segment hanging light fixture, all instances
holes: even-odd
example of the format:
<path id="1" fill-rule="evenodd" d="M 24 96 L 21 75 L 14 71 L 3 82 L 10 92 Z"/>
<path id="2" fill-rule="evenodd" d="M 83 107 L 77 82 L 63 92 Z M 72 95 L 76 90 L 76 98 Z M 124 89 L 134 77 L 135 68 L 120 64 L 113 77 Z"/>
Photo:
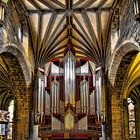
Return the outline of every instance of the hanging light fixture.
<path id="1" fill-rule="evenodd" d="M 0 0 L 0 26 L 3 26 L 4 22 L 5 11 L 7 2 L 9 1 L 7 0 Z"/>
<path id="2" fill-rule="evenodd" d="M 134 3 L 134 11 L 136 19 L 136 20 L 140 22 L 140 0 L 135 0 Z"/>

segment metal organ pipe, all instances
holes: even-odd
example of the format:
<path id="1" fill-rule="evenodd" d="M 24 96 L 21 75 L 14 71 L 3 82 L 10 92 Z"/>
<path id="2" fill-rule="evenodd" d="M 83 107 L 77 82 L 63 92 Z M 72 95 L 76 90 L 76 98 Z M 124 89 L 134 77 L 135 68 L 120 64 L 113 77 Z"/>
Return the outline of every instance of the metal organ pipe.
<path id="1" fill-rule="evenodd" d="M 71 91 L 69 91 L 69 92 L 71 96 L 70 100 L 72 101 L 72 105 L 73 103 L 73 78 L 72 80 L 73 76 L 73 70 L 72 65 L 73 61 L 72 63 L 71 58 L 69 58 L 69 62 L 70 66 L 69 71 L 69 76 L 70 76 L 69 80 L 70 84 L 69 82 L 70 85 L 69 90 L 71 89 Z"/>
<path id="2" fill-rule="evenodd" d="M 85 114 L 86 104 L 86 87 L 85 89 L 86 85 L 85 81 L 84 80 L 83 86 L 84 98 L 83 96 L 84 100 L 84 112 Z"/>
<path id="3" fill-rule="evenodd" d="M 57 107 L 57 112 L 59 112 L 59 83 L 57 83 L 57 100 L 56 104 L 57 102 L 56 109 Z"/>
<path id="4" fill-rule="evenodd" d="M 41 95 L 40 108 L 41 117 L 41 121 L 43 121 L 44 109 L 44 82 L 45 81 L 41 80 Z"/>
<path id="5" fill-rule="evenodd" d="M 67 87 L 68 91 L 67 96 L 68 94 L 68 98 L 67 100 L 69 103 L 70 97 L 70 60 L 69 62 L 70 59 L 68 57 L 68 70 L 67 68 L 68 72 L 68 80 L 67 78 L 68 82 Z"/>
<path id="6" fill-rule="evenodd" d="M 50 97 L 50 93 L 49 95 L 48 91 L 44 91 L 45 96 L 44 94 L 45 102 L 44 104 L 45 108 L 44 106 L 45 110 L 44 113 L 47 114 L 51 113 L 50 112 L 51 107 L 50 106 L 50 101 L 51 103 Z M 51 62 L 49 62 L 44 66 L 45 70 L 45 73 L 43 74 L 45 74 L 44 87 L 48 87 L 48 83 L 47 78 L 48 80 L 49 71 L 51 64 Z"/>
<path id="7" fill-rule="evenodd" d="M 88 112 L 89 108 L 89 92 L 88 87 L 89 89 L 88 84 L 86 80 L 83 80 L 80 86 L 80 93 L 81 107 L 83 113 L 84 113 Z"/>
<path id="8" fill-rule="evenodd" d="M 54 110 L 54 95 L 55 91 L 54 87 L 54 83 L 52 81 L 52 90 L 51 97 L 51 101 L 52 113 Z"/>
<path id="9" fill-rule="evenodd" d="M 75 106 L 75 63 L 72 59 L 71 57 L 68 57 L 66 61 L 65 62 L 65 105 L 69 104 L 67 103 L 69 102 L 73 105 Z"/>
<path id="10" fill-rule="evenodd" d="M 101 90 L 102 86 L 102 80 L 100 75 L 99 79 L 98 90 L 98 95 L 99 99 L 98 97 L 99 105 L 99 112 L 103 111 L 102 110 L 102 104 L 101 106 L 102 100 L 102 94 L 101 96 L 102 93 L 101 92 L 102 88 Z"/>
<path id="11" fill-rule="evenodd" d="M 92 96 L 92 101 L 94 101 L 92 105 L 92 110 L 94 111 L 92 111 L 94 115 L 95 113 L 95 93 L 93 89 Z"/>
<path id="12" fill-rule="evenodd" d="M 59 110 L 59 84 L 57 80 L 54 80 L 52 83 L 52 97 L 51 95 L 52 103 L 52 112 L 57 113 Z"/>
<path id="13" fill-rule="evenodd" d="M 41 112 L 40 104 L 41 100 L 41 79 L 40 78 L 38 79 L 39 83 L 38 81 L 39 86 L 38 91 L 38 111 Z"/>
<path id="14" fill-rule="evenodd" d="M 50 96 L 47 92 L 46 90 L 45 95 L 45 113 L 49 114 L 50 112 Z"/>
<path id="15" fill-rule="evenodd" d="M 100 84 L 99 86 L 99 81 L 100 80 L 96 79 L 96 87 L 95 85 L 96 89 L 96 106 L 97 116 L 99 116 L 100 108 L 100 97 L 99 88 Z"/>
<path id="16" fill-rule="evenodd" d="M 88 89 L 88 83 L 89 82 L 85 81 L 85 88 L 84 86 L 85 90 L 85 114 L 87 112 L 88 108 L 88 101 L 89 103 L 88 99 L 89 101 L 88 94 L 89 96 Z"/>
<path id="17" fill-rule="evenodd" d="M 72 103 L 75 107 L 75 64 L 76 63 L 72 62 L 72 98 L 73 96 L 72 101 L 73 99 Z"/>
<path id="18" fill-rule="evenodd" d="M 54 99 L 54 111 L 56 114 L 57 101 L 57 90 L 56 79 L 54 82 L 54 89 L 55 87 L 54 96 L 55 94 Z"/>
<path id="19" fill-rule="evenodd" d="M 41 81 L 41 100 L 40 105 L 41 113 L 45 112 L 44 111 L 43 109 L 44 99 L 44 83 L 42 79 Z"/>
<path id="20" fill-rule="evenodd" d="M 96 109 L 98 114 L 99 110 L 99 100 L 98 97 L 99 99 L 98 95 L 99 96 L 98 92 L 99 94 L 98 88 L 99 90 L 98 86 L 99 88 L 99 81 L 96 81 L 96 87 L 95 85 L 96 89 Z"/>
<path id="21" fill-rule="evenodd" d="M 105 117 L 106 105 L 106 100 L 105 85 L 105 81 L 102 69 L 101 68 L 97 70 L 96 73 L 96 87 L 95 85 L 96 91 L 96 109 L 99 122 L 100 121 L 105 121 Z"/>
<path id="22" fill-rule="evenodd" d="M 67 84 L 68 76 L 67 78 L 68 75 L 67 70 L 66 70 L 68 66 L 67 60 L 65 63 L 65 105 L 67 105 L 68 96 L 67 91 L 68 93 L 67 89 L 68 91 L 68 86 L 67 88 L 68 82 Z"/>
<path id="23" fill-rule="evenodd" d="M 73 82 L 73 92 L 75 92 L 75 82 L 74 84 L 76 77 L 75 79 L 76 75 L 75 72 L 76 74 L 75 67 L 75 63 L 73 61 L 72 65 L 73 69 L 73 78 L 72 76 Z M 74 104 L 75 106 L 75 93 L 73 93 L 73 98 Z"/>
<path id="24" fill-rule="evenodd" d="M 80 96 L 81 106 L 81 110 L 83 113 L 83 105 L 84 107 L 83 102 L 83 98 L 84 100 L 83 95 L 83 87 L 81 82 L 80 89 Z"/>

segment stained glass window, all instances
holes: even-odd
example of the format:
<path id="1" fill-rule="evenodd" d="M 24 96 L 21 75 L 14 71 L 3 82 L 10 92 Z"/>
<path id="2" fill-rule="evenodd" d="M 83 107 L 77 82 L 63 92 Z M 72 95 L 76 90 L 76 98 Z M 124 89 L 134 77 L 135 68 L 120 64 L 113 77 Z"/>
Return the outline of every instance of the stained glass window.
<path id="1" fill-rule="evenodd" d="M 129 122 L 129 130 L 130 138 L 136 138 L 136 130 L 135 117 L 135 106 L 133 100 L 130 98 L 128 98 L 128 108 Z"/>
<path id="2" fill-rule="evenodd" d="M 8 140 L 12 140 L 13 124 L 14 110 L 14 100 L 12 100 L 9 104 L 8 110 L 9 114 L 9 118 L 8 129 L 8 133 L 7 138 Z"/>

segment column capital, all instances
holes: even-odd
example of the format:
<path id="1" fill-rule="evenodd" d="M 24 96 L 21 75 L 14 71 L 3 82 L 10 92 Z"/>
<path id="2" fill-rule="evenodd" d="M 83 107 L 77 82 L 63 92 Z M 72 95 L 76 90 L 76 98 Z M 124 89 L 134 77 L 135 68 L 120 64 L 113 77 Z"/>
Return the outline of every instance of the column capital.
<path id="1" fill-rule="evenodd" d="M 101 67 L 97 67 L 95 70 L 95 77 L 97 81 L 99 77 L 102 77 L 103 78 L 105 74 L 104 68 L 100 66 Z"/>

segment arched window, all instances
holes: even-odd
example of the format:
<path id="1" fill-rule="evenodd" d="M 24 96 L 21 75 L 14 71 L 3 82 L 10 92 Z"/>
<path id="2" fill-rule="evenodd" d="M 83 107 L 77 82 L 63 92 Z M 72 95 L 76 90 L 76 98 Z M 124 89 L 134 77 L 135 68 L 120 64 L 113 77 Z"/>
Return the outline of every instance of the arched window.
<path id="1" fill-rule="evenodd" d="M 129 132 L 130 138 L 136 138 L 136 130 L 135 117 L 135 106 L 133 100 L 130 98 L 128 98 L 127 102 L 128 100 L 128 108 L 129 122 Z"/>

